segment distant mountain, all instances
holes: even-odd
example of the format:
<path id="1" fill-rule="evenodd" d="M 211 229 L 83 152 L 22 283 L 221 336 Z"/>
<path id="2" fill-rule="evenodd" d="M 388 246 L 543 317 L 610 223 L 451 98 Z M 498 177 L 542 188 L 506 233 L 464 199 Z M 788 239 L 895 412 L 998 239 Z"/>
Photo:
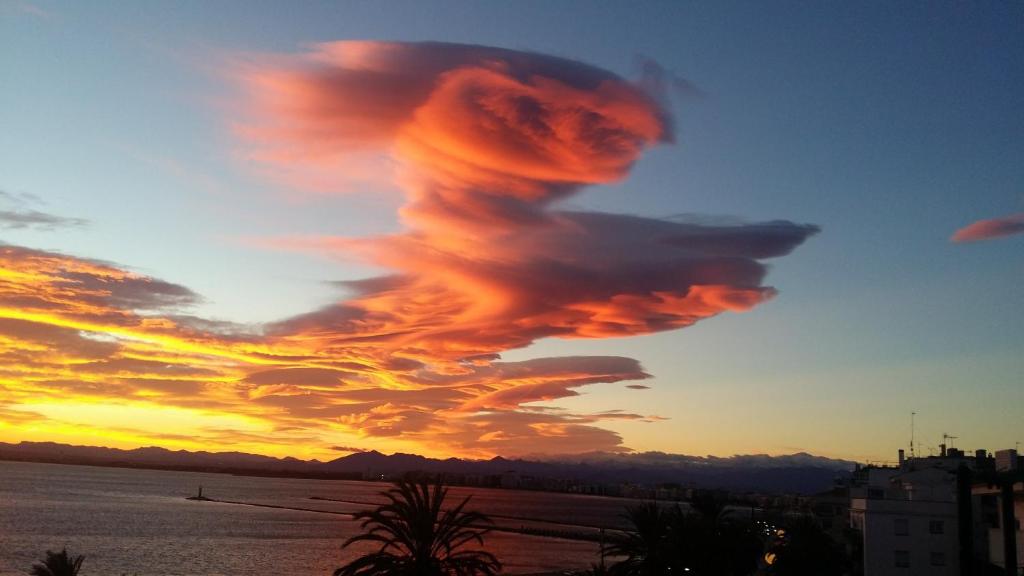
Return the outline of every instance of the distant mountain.
<path id="1" fill-rule="evenodd" d="M 533 460 L 571 462 L 598 464 L 609 467 L 630 467 L 637 466 L 660 467 L 680 469 L 693 468 L 735 468 L 739 467 L 763 469 L 786 468 L 820 468 L 849 471 L 855 466 L 855 462 L 812 455 L 805 452 L 774 456 L 764 454 L 736 455 L 728 457 L 709 456 L 696 456 L 650 451 L 652 452 L 626 453 L 592 452 L 583 454 L 551 456 L 540 455 L 529 458 Z"/>
<path id="2" fill-rule="evenodd" d="M 68 445 L 48 442 L 22 442 L 18 444 L 0 443 L 0 459 L 116 466 L 191 469 L 240 470 L 260 470 L 268 472 L 314 472 L 322 463 L 316 460 L 306 461 L 290 458 L 283 459 L 240 452 L 191 452 L 183 450 L 174 451 L 158 447 L 146 447 L 128 450 L 100 447 Z"/>
<path id="3" fill-rule="evenodd" d="M 242 474 L 348 478 L 391 476 L 413 471 L 466 475 L 556 479 L 587 483 L 629 483 L 643 485 L 666 484 L 744 491 L 812 493 L 829 488 L 836 479 L 848 476 L 855 463 L 801 453 L 779 456 L 759 455 L 739 455 L 730 457 L 698 456 L 652 452 L 622 454 L 599 452 L 562 456 L 539 455 L 524 459 L 493 458 L 489 460 L 437 459 L 402 453 L 386 455 L 376 451 L 358 452 L 326 462 L 270 457 L 237 452 L 192 452 L 151 447 L 128 450 L 47 443 L 22 442 L 18 444 L 0 444 L 0 459 L 132 467 L 227 472 Z"/>
<path id="4" fill-rule="evenodd" d="M 534 456 L 529 459 L 509 459 L 498 457 L 489 460 L 431 459 L 420 456 L 399 453 L 390 456 L 373 451 L 345 456 L 324 464 L 324 468 L 337 472 L 393 474 L 413 470 L 435 473 L 472 474 L 480 475 L 511 474 L 541 478 L 561 478 L 595 483 L 676 484 L 741 491 L 813 493 L 831 487 L 837 478 L 848 477 L 855 464 L 851 461 L 833 459 L 802 453 L 780 456 L 758 455 L 742 455 L 725 458 L 712 456 L 702 457 L 654 452 L 622 454 L 600 453 L 554 456 Z"/>

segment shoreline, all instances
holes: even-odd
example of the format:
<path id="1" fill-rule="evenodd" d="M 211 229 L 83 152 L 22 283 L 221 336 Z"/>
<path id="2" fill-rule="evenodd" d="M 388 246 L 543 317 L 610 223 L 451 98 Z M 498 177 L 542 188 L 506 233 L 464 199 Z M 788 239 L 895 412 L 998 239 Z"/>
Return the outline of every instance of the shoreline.
<path id="1" fill-rule="evenodd" d="M 28 463 L 138 470 L 149 470 L 175 472 L 185 472 L 228 475 L 241 477 L 360 482 L 379 484 L 390 484 L 392 480 L 364 479 L 361 474 L 345 473 L 322 473 L 308 472 L 268 471 L 246 468 L 203 467 L 150 464 L 127 462 L 102 462 L 67 459 L 45 458 L 22 458 L 0 453 L 0 462 Z M 498 486 L 478 486 L 466 484 L 447 484 L 451 487 L 514 492 L 555 494 L 567 496 L 616 500 L 643 500 L 626 496 L 615 496 L 599 494 L 585 494 L 565 491 L 517 488 L 505 488 Z"/>
<path id="2" fill-rule="evenodd" d="M 517 527 L 495 525 L 491 526 L 476 526 L 480 528 L 487 528 L 492 531 L 566 540 L 599 543 L 606 537 L 601 534 L 601 530 L 619 532 L 623 532 L 618 529 L 593 527 L 539 519 L 530 519 L 498 515 L 502 518 L 523 520 L 540 523 L 546 523 L 570 526 L 593 530 L 600 530 L 596 534 L 580 531 L 534 528 L 523 526 Z M 185 500 L 233 505 L 237 505 L 286 510 L 353 517 L 355 513 L 270 504 L 219 499 L 204 497 L 200 500 L 189 496 Z M 316 500 L 330 500 L 312 497 Z"/>
<path id="3" fill-rule="evenodd" d="M 60 503 L 71 490 L 80 506 L 73 505 L 60 515 L 67 524 L 53 544 L 87 554 L 97 573 L 118 574 L 147 573 L 132 549 L 143 548 L 188 561 L 193 568 L 182 573 L 202 574 L 205 566 L 218 566 L 210 572 L 225 573 L 239 565 L 235 558 L 252 557 L 269 566 L 299 567 L 289 574 L 329 574 L 344 558 L 337 550 L 344 537 L 359 531 L 351 515 L 364 507 L 358 504 L 346 505 L 308 499 L 329 486 L 316 483 L 300 483 L 189 474 L 134 473 L 128 470 L 31 463 L 23 467 L 15 463 L 1 467 L 0 475 L 17 480 L 6 488 L 28 495 L 26 499 L 11 499 L 8 503 L 14 513 L 4 518 L 9 524 L 37 500 Z M 499 555 L 505 565 L 502 576 L 566 576 L 587 567 L 597 554 L 599 543 L 589 541 L 585 529 L 551 530 L 557 526 L 528 524 L 523 530 L 517 521 L 500 521 L 486 541 L 504 552 Z M 20 523 L 8 534 L 2 521 L 0 531 L 16 538 L 0 543 L 0 574 L 27 569 L 36 558 L 23 552 L 51 543 L 37 539 L 39 527 L 53 525 L 49 520 L 31 514 L 27 526 Z M 373 490 L 382 485 L 366 483 L 336 483 L 338 490 L 355 489 L 349 498 L 354 501 L 374 501 Z M 222 559 L 220 541 L 233 542 L 240 538 L 249 544 L 236 547 L 237 553 Z M 488 499 L 502 502 L 514 495 L 492 490 Z M 186 499 L 198 495 L 194 482 L 203 483 L 202 495 L 208 502 Z M 268 519 L 266 533 L 249 519 Z M 118 514 L 125 510 L 138 515 L 122 523 Z M 504 513 L 513 515 L 527 510 L 505 506 Z M 97 540 L 94 526 L 108 526 Z M 161 528 L 165 522 L 175 523 L 172 530 Z M 40 484 L 42 493 L 29 489 Z M 8 563 L 10 558 L 22 558 L 16 563 Z M 210 537 L 199 543 L 195 537 Z M 267 537 L 276 543 L 269 547 Z M 535 556 L 533 550 L 546 552 Z"/>

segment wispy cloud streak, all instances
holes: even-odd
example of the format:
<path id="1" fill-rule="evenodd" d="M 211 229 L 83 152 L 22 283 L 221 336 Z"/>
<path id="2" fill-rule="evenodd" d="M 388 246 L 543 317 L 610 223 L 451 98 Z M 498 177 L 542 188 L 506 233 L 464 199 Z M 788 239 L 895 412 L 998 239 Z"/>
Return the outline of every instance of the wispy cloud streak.
<path id="1" fill-rule="evenodd" d="M 0 190 L 0 228 L 9 230 L 22 229 L 53 230 L 58 228 L 75 227 L 82 227 L 88 224 L 87 220 L 78 218 L 62 217 L 36 209 L 32 207 L 42 203 L 37 197 L 25 194 L 17 195 Z"/>
<path id="2" fill-rule="evenodd" d="M 950 239 L 954 242 L 961 243 L 995 239 L 1024 233 L 1024 212 L 1003 217 L 977 221 L 956 231 Z"/>

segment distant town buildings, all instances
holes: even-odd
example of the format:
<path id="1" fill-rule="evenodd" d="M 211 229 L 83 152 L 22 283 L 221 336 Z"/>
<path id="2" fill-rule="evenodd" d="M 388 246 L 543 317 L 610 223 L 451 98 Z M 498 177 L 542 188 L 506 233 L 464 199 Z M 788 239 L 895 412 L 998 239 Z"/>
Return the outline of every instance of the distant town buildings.
<path id="1" fill-rule="evenodd" d="M 995 452 L 995 467 L 997 471 L 1018 470 L 1020 466 L 1017 450 L 1015 449 L 1007 449 L 1005 450 L 1000 450 Z"/>

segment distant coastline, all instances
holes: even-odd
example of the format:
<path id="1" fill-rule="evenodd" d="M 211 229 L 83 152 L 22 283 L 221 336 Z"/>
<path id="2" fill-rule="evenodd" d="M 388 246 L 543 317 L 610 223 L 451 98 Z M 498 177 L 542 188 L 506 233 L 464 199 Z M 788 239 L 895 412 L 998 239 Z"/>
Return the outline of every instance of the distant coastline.
<path id="1" fill-rule="evenodd" d="M 839 480 L 849 477 L 854 463 L 801 453 L 787 456 L 746 455 L 723 458 L 651 453 L 627 454 L 590 454 L 567 456 L 548 461 L 496 457 L 489 460 L 433 459 L 411 454 L 384 454 L 374 451 L 353 453 L 328 462 L 271 457 L 237 452 L 196 452 L 150 447 L 129 450 L 42 442 L 23 442 L 16 444 L 0 443 L 0 460 L 137 469 L 225 474 L 238 476 L 324 480 L 388 481 L 410 473 L 442 475 L 448 483 L 456 485 L 669 500 L 684 499 L 688 490 L 711 489 L 742 493 L 785 494 L 809 494 L 827 489 Z"/>
<path id="2" fill-rule="evenodd" d="M 355 473 L 345 473 L 259 470 L 250 468 L 231 468 L 145 463 L 123 462 L 102 462 L 85 459 L 70 459 L 53 457 L 49 458 L 42 456 L 27 456 L 21 457 L 0 452 L 0 462 L 14 462 L 35 463 L 127 469 L 222 474 L 246 477 L 281 478 L 324 480 L 350 480 L 367 481 Z"/>

